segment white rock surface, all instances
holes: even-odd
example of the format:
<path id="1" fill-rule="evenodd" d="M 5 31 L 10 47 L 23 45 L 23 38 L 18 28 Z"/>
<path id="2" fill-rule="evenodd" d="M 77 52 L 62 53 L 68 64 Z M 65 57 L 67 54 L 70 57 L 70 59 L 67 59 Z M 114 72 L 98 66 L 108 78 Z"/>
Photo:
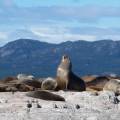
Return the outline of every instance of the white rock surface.
<path id="1" fill-rule="evenodd" d="M 91 94 L 91 92 L 66 92 L 60 91 L 55 93 L 65 97 L 66 101 L 66 102 L 47 101 L 38 99 L 35 99 L 30 97 L 26 97 L 25 94 L 27 93 L 17 92 L 14 94 L 13 94 L 9 92 L 8 93 L 2 92 L 0 94 L 0 120 L 120 120 L 120 104 L 115 104 L 114 101 L 115 96 L 114 93 L 107 91 L 100 92 L 98 96 Z M 27 100 L 32 101 L 32 107 L 29 113 L 29 109 L 27 107 Z M 36 101 L 43 107 L 41 108 L 37 108 L 37 105 Z M 78 110 L 75 105 L 79 105 L 80 107 Z M 119 95 L 118 98 L 120 98 Z M 57 106 L 57 108 L 54 107 Z"/>

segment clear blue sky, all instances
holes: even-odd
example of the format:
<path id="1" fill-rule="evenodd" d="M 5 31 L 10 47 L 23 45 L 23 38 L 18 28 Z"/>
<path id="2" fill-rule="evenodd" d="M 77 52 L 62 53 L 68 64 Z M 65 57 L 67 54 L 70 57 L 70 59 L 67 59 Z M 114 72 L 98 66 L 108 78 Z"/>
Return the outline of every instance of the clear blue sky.
<path id="1" fill-rule="evenodd" d="M 0 46 L 10 41 L 20 38 L 30 38 L 48 42 L 57 43 L 69 40 L 78 40 L 82 39 L 91 41 L 94 40 L 107 39 L 120 40 L 120 0 L 0 0 Z"/>
<path id="2" fill-rule="evenodd" d="M 119 6 L 120 2 L 119 0 L 14 0 L 17 5 L 20 6 L 28 7 L 39 6 L 50 6 L 54 5 L 61 6 L 65 5 L 63 6 L 67 5 L 70 6 L 77 5 L 75 6 L 86 5 L 91 5 L 89 4 L 94 5 L 100 5 L 104 6 L 102 5 L 106 6 L 104 5 L 109 6 Z"/>

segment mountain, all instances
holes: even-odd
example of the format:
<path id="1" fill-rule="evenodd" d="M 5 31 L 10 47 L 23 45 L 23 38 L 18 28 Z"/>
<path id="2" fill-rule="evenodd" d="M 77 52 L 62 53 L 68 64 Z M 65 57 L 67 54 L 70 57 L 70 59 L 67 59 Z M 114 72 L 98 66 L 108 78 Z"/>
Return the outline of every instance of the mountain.
<path id="1" fill-rule="evenodd" d="M 35 40 L 25 39 L 20 39 L 15 41 L 14 41 L 7 44 L 2 47 L 0 47 L 0 78 L 12 75 L 15 75 L 19 73 L 33 74 L 33 75 L 41 77 L 51 76 L 55 76 L 57 67 L 60 61 L 63 54 L 68 54 L 71 58 L 73 65 L 73 71 L 79 75 L 92 74 L 107 74 L 111 73 L 120 74 L 120 41 L 104 40 L 92 42 L 84 41 L 78 41 L 72 42 L 68 41 L 60 44 L 52 44 Z"/>

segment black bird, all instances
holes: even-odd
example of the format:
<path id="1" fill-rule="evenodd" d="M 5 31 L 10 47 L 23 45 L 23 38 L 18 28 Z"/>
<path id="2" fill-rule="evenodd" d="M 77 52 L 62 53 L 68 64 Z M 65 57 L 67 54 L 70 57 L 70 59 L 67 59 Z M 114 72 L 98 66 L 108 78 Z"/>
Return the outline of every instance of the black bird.
<path id="1" fill-rule="evenodd" d="M 77 103 L 76 108 L 76 109 L 80 109 L 80 107 Z"/>
<path id="2" fill-rule="evenodd" d="M 58 108 L 59 107 L 55 104 L 54 103 L 54 108 Z"/>
<path id="3" fill-rule="evenodd" d="M 28 107 L 27 112 L 30 112 L 30 108 L 32 108 L 32 103 L 29 102 L 31 101 L 26 101 L 28 102 L 27 105 L 27 109 Z"/>
<path id="4" fill-rule="evenodd" d="M 114 102 L 112 103 L 117 104 L 120 102 L 118 98 L 116 97 L 114 97 Z"/>
<path id="5" fill-rule="evenodd" d="M 67 109 L 68 108 L 66 104 L 62 107 L 65 109 Z"/>
<path id="6" fill-rule="evenodd" d="M 27 106 L 27 108 L 31 108 L 32 107 L 32 103 L 29 102 L 31 101 L 28 101 Z"/>
<path id="7" fill-rule="evenodd" d="M 37 108 L 42 108 L 40 104 L 38 102 L 37 104 Z"/>
<path id="8" fill-rule="evenodd" d="M 36 101 L 37 108 L 42 108 L 42 106 L 38 103 L 40 102 Z"/>

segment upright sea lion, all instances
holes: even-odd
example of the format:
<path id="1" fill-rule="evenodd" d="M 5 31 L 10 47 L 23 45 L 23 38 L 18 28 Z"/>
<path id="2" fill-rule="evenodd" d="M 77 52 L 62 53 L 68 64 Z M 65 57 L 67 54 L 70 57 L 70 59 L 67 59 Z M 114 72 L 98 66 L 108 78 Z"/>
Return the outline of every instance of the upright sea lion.
<path id="1" fill-rule="evenodd" d="M 72 90 L 81 91 L 85 91 L 86 87 L 84 81 L 73 73 L 72 70 L 72 64 L 70 59 L 67 55 L 63 55 L 65 56 L 62 56 L 62 59 L 57 69 L 57 72 L 56 79 L 52 78 L 49 78 L 43 81 L 41 87 L 42 90 Z"/>
<path id="2" fill-rule="evenodd" d="M 57 84 L 57 90 L 65 90 L 63 89 L 71 90 L 80 91 L 84 91 L 86 90 L 86 86 L 84 81 L 73 73 L 72 70 L 72 64 L 70 59 L 67 55 L 63 55 L 62 58 L 60 65 L 58 66 L 57 73 L 57 78 L 56 76 Z"/>

